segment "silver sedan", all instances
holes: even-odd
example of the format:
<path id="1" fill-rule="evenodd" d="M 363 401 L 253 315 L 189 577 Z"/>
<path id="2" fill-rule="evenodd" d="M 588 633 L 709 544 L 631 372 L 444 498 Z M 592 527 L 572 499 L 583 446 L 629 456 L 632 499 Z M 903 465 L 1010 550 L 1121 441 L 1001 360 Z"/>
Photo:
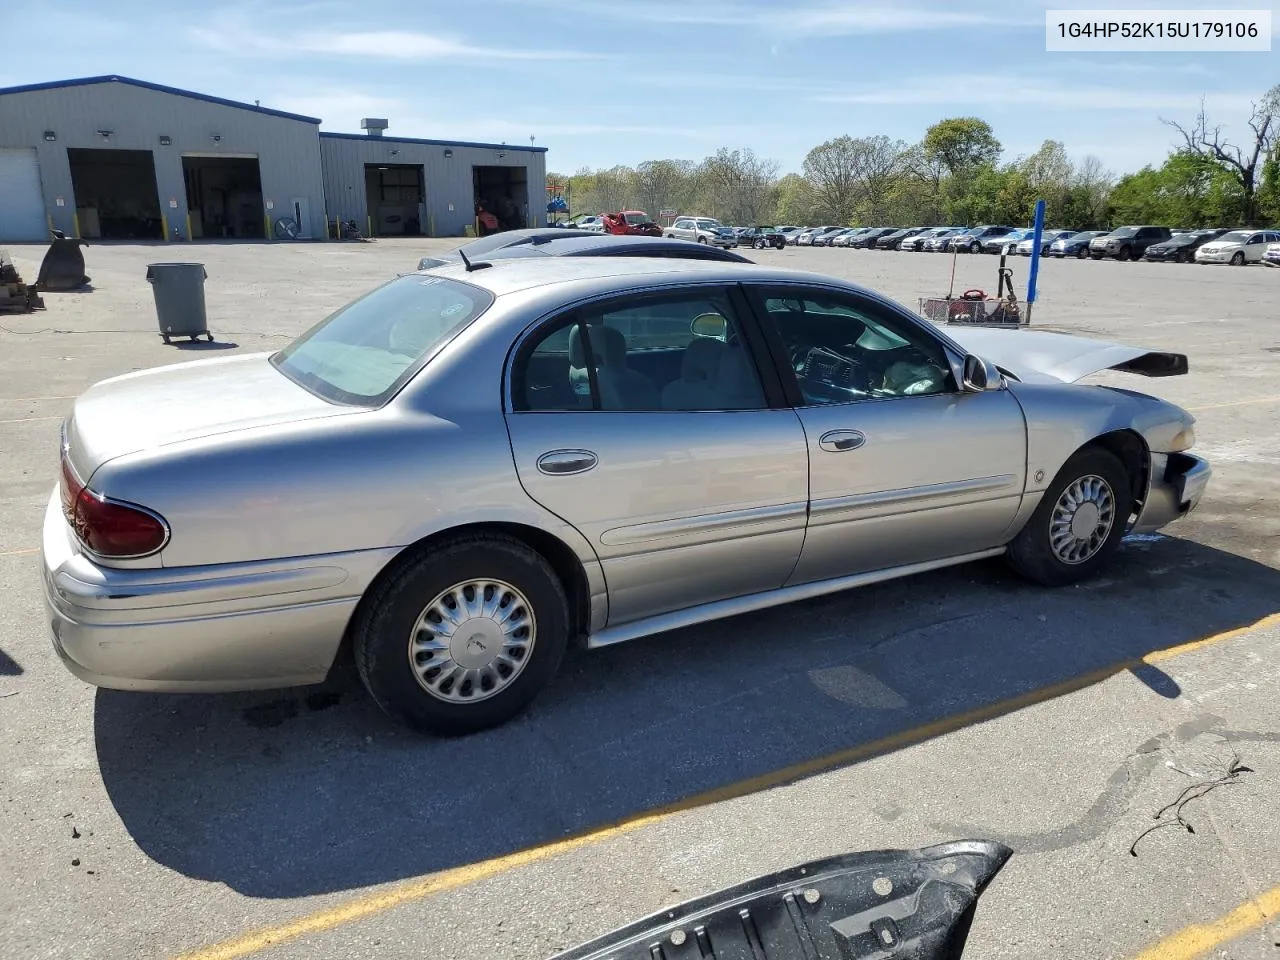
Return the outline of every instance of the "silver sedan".
<path id="1" fill-rule="evenodd" d="M 874 292 L 833 278 L 747 264 L 563 258 L 450 267 L 399 277 L 333 314 L 279 352 L 211 359 L 137 372 L 98 383 L 77 400 L 63 428 L 62 479 L 49 502 L 43 529 L 44 583 L 54 646 L 71 672 L 93 684 L 137 691 L 226 691 L 321 682 L 348 641 L 367 690 L 388 713 L 419 730 L 455 735 L 499 724 L 521 711 L 553 677 L 569 644 L 601 645 L 999 554 L 1034 582 L 1066 585 L 1094 574 L 1113 556 L 1126 530 L 1154 531 L 1194 508 L 1209 478 L 1209 465 L 1191 454 L 1193 417 L 1159 398 L 1073 382 L 1106 367 L 1153 376 L 1185 373 L 1185 357 L 1041 332 L 936 327 Z"/>

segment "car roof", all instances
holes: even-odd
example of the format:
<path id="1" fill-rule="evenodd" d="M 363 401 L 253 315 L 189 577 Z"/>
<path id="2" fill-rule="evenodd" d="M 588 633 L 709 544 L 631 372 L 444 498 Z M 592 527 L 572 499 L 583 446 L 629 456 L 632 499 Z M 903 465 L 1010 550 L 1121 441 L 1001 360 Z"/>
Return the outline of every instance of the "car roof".
<path id="1" fill-rule="evenodd" d="M 736 283 L 740 282 L 801 281 L 854 289 L 880 299 L 875 291 L 831 276 L 777 267 L 767 267 L 753 262 L 741 263 L 671 258 L 619 257 L 554 257 L 550 258 L 516 258 L 495 260 L 490 268 L 468 271 L 460 264 L 439 267 L 423 274 L 432 277 L 447 277 L 481 287 L 500 297 L 555 284 L 592 285 L 594 281 L 613 279 L 630 279 L 640 283 L 662 285 L 691 281 Z"/>
<path id="2" fill-rule="evenodd" d="M 599 252 L 625 250 L 629 256 L 644 256 L 646 251 L 673 251 L 677 256 L 684 251 L 689 251 L 689 259 L 715 259 L 748 262 L 744 257 L 719 248 L 680 239 L 631 235 L 602 235 L 578 233 L 574 236 L 561 237 L 495 250 L 479 259 L 502 259 L 536 257 L 590 256 Z"/>

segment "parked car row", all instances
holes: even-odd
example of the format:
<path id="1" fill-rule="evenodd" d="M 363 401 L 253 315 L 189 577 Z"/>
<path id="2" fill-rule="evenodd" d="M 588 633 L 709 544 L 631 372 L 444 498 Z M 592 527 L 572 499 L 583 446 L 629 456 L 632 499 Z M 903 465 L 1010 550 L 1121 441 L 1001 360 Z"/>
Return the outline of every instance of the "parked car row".
<path id="1" fill-rule="evenodd" d="M 1149 225 L 1126 225 L 1110 231 L 1097 230 L 1081 231 L 1051 228 L 1042 229 L 1040 244 L 1042 256 L 1102 259 L 1165 261 L 1232 264 L 1263 263 L 1280 267 L 1280 229 L 1236 229 L 1221 228 L 1181 230 Z M 1031 256 L 1035 244 L 1034 230 L 1003 225 L 983 225 L 969 228 L 950 226 L 901 228 L 887 227 L 844 228 L 831 226 L 809 228 L 777 227 L 787 245 L 836 247 L 923 252 L 963 252 Z"/>

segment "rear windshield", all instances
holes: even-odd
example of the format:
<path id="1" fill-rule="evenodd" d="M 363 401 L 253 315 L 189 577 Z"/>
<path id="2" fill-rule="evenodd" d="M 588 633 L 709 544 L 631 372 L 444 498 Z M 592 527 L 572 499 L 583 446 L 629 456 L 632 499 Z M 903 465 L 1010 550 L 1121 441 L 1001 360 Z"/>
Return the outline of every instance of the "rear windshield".
<path id="1" fill-rule="evenodd" d="M 392 280 L 335 312 L 271 357 L 271 363 L 286 376 L 309 391 L 331 402 L 362 406 L 379 406 L 391 397 L 441 349 L 494 302 L 491 293 L 449 278 L 409 275 Z"/>

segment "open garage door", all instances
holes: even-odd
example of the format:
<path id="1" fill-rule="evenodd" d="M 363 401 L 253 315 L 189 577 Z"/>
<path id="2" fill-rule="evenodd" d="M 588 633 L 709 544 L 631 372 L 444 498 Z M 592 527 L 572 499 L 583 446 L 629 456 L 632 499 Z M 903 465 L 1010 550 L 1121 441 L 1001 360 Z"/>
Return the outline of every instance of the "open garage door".
<path id="1" fill-rule="evenodd" d="M 423 230 L 424 177 L 422 165 L 402 164 L 365 164 L 366 201 L 373 236 L 421 235 Z"/>
<path id="2" fill-rule="evenodd" d="M 499 223 L 499 229 L 518 229 L 528 226 L 528 172 L 525 166 L 473 166 L 473 184 L 477 214 L 482 209 L 494 215 Z"/>
<path id="3" fill-rule="evenodd" d="M 36 153 L 34 148 L 0 148 L 0 241 L 41 241 L 49 238 Z"/>
<path id="4" fill-rule="evenodd" d="M 141 150 L 68 148 L 67 152 L 76 203 L 76 212 L 82 236 L 89 239 L 165 239 L 158 195 L 153 153 Z"/>
<path id="5" fill-rule="evenodd" d="M 183 154 L 182 161 L 187 204 L 191 222 L 192 239 L 262 239 L 265 231 L 264 211 L 259 160 L 253 155 L 240 156 Z"/>

